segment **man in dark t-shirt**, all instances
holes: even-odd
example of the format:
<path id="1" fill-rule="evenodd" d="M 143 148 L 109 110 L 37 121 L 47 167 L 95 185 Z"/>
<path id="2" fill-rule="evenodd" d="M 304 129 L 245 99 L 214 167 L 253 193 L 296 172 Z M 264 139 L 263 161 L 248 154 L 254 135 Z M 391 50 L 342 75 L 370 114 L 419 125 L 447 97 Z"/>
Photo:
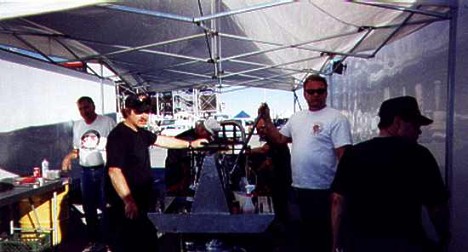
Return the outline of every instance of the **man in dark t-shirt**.
<path id="1" fill-rule="evenodd" d="M 170 196 L 193 196 L 194 191 L 190 186 L 194 181 L 196 174 L 191 174 L 197 172 L 193 170 L 192 163 L 203 159 L 205 153 L 191 151 L 186 149 L 169 149 L 167 152 L 167 156 L 165 162 L 165 174 L 166 194 Z M 201 138 L 210 140 L 215 140 L 217 133 L 221 128 L 221 126 L 214 118 L 209 118 L 205 120 L 197 122 L 194 128 L 185 131 L 175 136 L 176 138 L 191 141 Z"/>
<path id="2" fill-rule="evenodd" d="M 291 159 L 290 150 L 287 144 L 279 144 L 269 141 L 265 132 L 265 122 L 263 119 L 259 119 L 256 126 L 257 132 L 260 138 L 266 140 L 266 143 L 260 147 L 251 150 L 252 155 L 251 159 L 259 159 L 258 154 L 261 154 L 262 158 L 260 160 L 261 163 L 256 165 L 258 168 L 257 173 L 261 173 L 263 172 L 258 170 L 268 170 L 262 173 L 268 173 L 267 184 L 268 189 L 270 189 L 275 213 L 277 220 L 284 225 L 289 220 L 288 205 L 288 193 L 290 189 L 292 179 L 291 178 Z"/>
<path id="3" fill-rule="evenodd" d="M 153 144 L 164 148 L 199 148 L 208 140 L 200 139 L 188 141 L 166 136 L 158 136 L 144 129 L 147 124 L 151 101 L 147 95 L 129 95 L 125 101 L 125 108 L 121 109 L 125 120 L 117 125 L 109 134 L 106 148 L 107 154 L 106 199 L 107 207 L 105 213 L 107 221 L 111 248 L 113 252 L 158 251 L 157 236 L 155 228 L 147 216 L 148 211 L 155 205 L 152 196 L 152 177 L 148 147 Z"/>
<path id="4" fill-rule="evenodd" d="M 264 118 L 259 118 L 256 126 L 256 130 L 260 139 L 267 141 L 262 146 L 251 149 L 249 159 L 251 166 L 255 171 L 257 184 L 255 190 L 260 194 L 267 194 L 271 195 L 275 216 L 275 220 L 269 229 L 272 233 L 272 241 L 276 251 L 284 251 L 292 249 L 292 239 L 297 235 L 291 228 L 291 220 L 289 210 L 289 195 L 292 181 L 291 176 L 291 157 L 289 147 L 287 143 L 282 144 L 271 141 L 266 133 L 266 124 Z"/>
<path id="5" fill-rule="evenodd" d="M 447 193 L 441 177 L 438 165 L 435 159 L 428 149 L 417 143 L 417 138 L 421 132 L 420 127 L 433 121 L 421 115 L 416 100 L 412 97 L 406 96 L 391 99 L 383 102 L 380 110 L 379 137 L 357 144 L 346 151 L 339 163 L 336 175 L 332 184 L 332 216 L 334 248 L 342 248 L 346 251 L 366 252 L 374 251 L 385 252 L 402 251 L 415 252 L 423 251 L 425 236 L 422 224 L 422 206 L 427 207 L 428 211 L 438 233 L 441 242 L 446 242 L 448 236 Z"/>

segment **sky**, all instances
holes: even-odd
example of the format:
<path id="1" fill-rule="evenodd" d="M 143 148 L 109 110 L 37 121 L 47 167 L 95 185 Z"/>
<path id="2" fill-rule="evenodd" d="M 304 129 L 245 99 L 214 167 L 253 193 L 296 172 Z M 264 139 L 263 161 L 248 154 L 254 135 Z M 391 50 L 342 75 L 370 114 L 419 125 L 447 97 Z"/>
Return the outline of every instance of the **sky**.
<path id="1" fill-rule="evenodd" d="M 235 88 L 236 91 L 222 92 L 218 97 L 224 104 L 224 109 L 222 113 L 227 115 L 233 117 L 243 110 L 251 116 L 251 118 L 255 118 L 257 114 L 257 110 L 262 102 L 267 102 L 270 108 L 270 114 L 272 118 L 281 118 L 288 117 L 294 113 L 294 97 L 293 92 L 269 89 L 247 87 L 245 88 Z M 302 90 L 298 90 L 296 93 L 299 99 L 300 105 L 304 108 L 305 102 L 302 94 Z M 88 66 L 99 72 L 101 71 L 99 64 L 89 64 Z M 106 68 L 103 68 L 104 76 L 111 76 L 115 74 Z M 295 110 L 299 110 L 297 106 Z"/>
<path id="2" fill-rule="evenodd" d="M 277 117 L 281 118 L 288 117 L 294 113 L 294 96 L 293 92 L 268 89 L 252 88 L 241 89 L 241 90 L 223 93 L 218 98 L 225 104 L 223 113 L 227 114 L 232 117 L 234 116 L 243 110 L 253 118 L 256 117 L 258 108 L 262 102 L 266 102 L 270 108 L 270 114 L 273 119 Z M 305 103 L 302 94 L 302 90 L 298 90 L 296 93 L 299 99 L 301 107 L 305 107 Z M 298 110 L 297 106 L 295 110 Z"/>

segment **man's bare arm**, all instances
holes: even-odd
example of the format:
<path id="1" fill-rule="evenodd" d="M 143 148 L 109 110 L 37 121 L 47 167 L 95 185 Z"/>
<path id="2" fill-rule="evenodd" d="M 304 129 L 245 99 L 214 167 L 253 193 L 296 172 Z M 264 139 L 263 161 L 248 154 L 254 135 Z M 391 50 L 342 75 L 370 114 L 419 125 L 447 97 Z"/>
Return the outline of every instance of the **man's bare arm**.
<path id="1" fill-rule="evenodd" d="M 67 171 L 71 170 L 72 160 L 77 159 L 79 154 L 79 150 L 77 149 L 73 149 L 71 152 L 66 155 L 62 161 L 62 169 L 63 171 Z"/>
<path id="2" fill-rule="evenodd" d="M 258 115 L 265 120 L 266 137 L 268 141 L 277 144 L 284 144 L 292 142 L 292 139 L 282 135 L 273 123 L 270 116 L 270 112 L 267 104 L 263 103 L 258 110 Z"/>
<path id="3" fill-rule="evenodd" d="M 336 193 L 332 193 L 331 198 L 331 212 L 332 234 L 332 252 L 334 252 L 339 251 L 340 247 L 340 231 L 342 218 L 344 207 L 344 199 L 341 195 Z"/>
<path id="4" fill-rule="evenodd" d="M 161 147 L 165 148 L 174 149 L 194 148 L 198 148 L 202 147 L 205 143 L 209 143 L 207 139 L 198 139 L 193 141 L 189 141 L 176 138 L 171 136 L 167 136 L 159 135 L 156 140 L 155 145 Z"/>
<path id="5" fill-rule="evenodd" d="M 125 214 L 127 218 L 132 219 L 136 218 L 138 215 L 138 208 L 133 198 L 130 190 L 126 180 L 120 168 L 116 167 L 109 167 L 108 173 L 110 177 L 111 182 L 115 190 L 124 203 L 125 207 Z"/>
<path id="6" fill-rule="evenodd" d="M 335 152 L 337 156 L 337 159 L 340 160 L 343 155 L 345 151 L 350 145 L 344 145 L 346 146 L 342 146 L 335 149 Z"/>

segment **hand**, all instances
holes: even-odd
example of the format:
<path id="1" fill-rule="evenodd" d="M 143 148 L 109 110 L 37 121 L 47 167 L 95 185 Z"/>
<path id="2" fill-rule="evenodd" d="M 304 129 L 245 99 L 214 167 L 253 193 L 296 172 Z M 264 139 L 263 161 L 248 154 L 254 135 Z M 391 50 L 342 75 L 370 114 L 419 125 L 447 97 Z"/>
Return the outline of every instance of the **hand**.
<path id="1" fill-rule="evenodd" d="M 62 169 L 65 173 L 66 172 L 71 170 L 71 165 L 72 163 L 71 158 L 69 153 L 63 160 L 62 163 Z"/>
<path id="2" fill-rule="evenodd" d="M 193 141 L 192 140 L 190 147 L 194 148 L 194 149 L 203 147 L 210 142 L 206 139 L 198 139 Z"/>
<path id="3" fill-rule="evenodd" d="M 136 204 L 133 199 L 126 199 L 125 201 L 124 199 L 125 209 L 125 216 L 129 219 L 135 219 L 137 216 L 138 218 L 138 208 Z"/>
<path id="4" fill-rule="evenodd" d="M 258 114 L 259 118 L 262 118 L 266 120 L 271 120 L 270 115 L 270 111 L 268 106 L 267 103 L 262 103 L 258 110 Z"/>

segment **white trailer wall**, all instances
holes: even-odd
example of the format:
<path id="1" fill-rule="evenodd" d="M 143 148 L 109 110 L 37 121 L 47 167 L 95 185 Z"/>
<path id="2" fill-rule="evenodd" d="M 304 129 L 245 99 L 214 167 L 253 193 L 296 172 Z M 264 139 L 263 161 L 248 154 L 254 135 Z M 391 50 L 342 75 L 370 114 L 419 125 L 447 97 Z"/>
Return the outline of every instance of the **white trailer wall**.
<path id="1" fill-rule="evenodd" d="M 20 175 L 30 175 L 34 166 L 38 166 L 43 158 L 47 158 L 50 162 L 52 169 L 60 169 L 61 161 L 65 154 L 72 149 L 72 122 L 81 118 L 76 104 L 77 99 L 82 96 L 89 96 L 95 101 L 96 112 L 100 114 L 107 114 L 115 117 L 116 107 L 116 95 L 114 83 L 108 80 L 102 81 L 97 77 L 81 72 L 0 51 L 0 106 L 3 110 L 0 114 L 0 168 L 14 172 Z M 79 169 L 74 169 L 77 173 L 73 172 L 72 176 L 76 177 L 79 173 Z"/>
<path id="2" fill-rule="evenodd" d="M 96 102 L 96 112 L 101 113 L 114 113 L 116 109 L 116 103 L 115 88 L 113 82 L 108 80 L 101 82 L 101 80 L 93 76 L 73 70 L 56 66 L 35 60 L 0 51 L 0 98 L 2 110 L 0 117 L 0 132 L 8 132 L 27 127 L 53 124 L 80 119 L 79 113 L 76 106 L 76 100 L 81 96 L 90 96 Z"/>

